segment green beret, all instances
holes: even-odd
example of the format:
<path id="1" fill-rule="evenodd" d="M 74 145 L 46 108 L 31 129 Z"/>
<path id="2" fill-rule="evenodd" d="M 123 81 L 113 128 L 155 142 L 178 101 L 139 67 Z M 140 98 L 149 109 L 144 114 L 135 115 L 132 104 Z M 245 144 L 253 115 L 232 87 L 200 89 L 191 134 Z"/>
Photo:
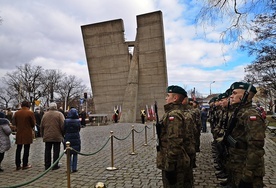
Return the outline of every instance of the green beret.
<path id="1" fill-rule="evenodd" d="M 211 98 L 211 100 L 209 102 L 209 104 L 216 101 L 217 99 L 217 97 L 215 97 Z"/>
<path id="2" fill-rule="evenodd" d="M 249 83 L 241 82 L 234 82 L 230 87 L 231 91 L 233 91 L 235 89 L 241 89 L 246 90 L 248 89 L 250 85 Z M 255 94 L 257 93 L 257 92 L 256 88 L 252 85 L 251 89 L 249 90 Z"/>
<path id="3" fill-rule="evenodd" d="M 187 93 L 182 87 L 174 85 L 172 85 L 167 88 L 167 93 L 174 93 L 181 94 L 185 97 L 187 97 Z"/>
<path id="4" fill-rule="evenodd" d="M 223 98 L 228 98 L 228 94 L 226 93 L 222 93 L 218 95 L 218 100 L 225 99 Z"/>
<path id="5" fill-rule="evenodd" d="M 232 95 L 232 90 L 230 88 L 226 90 L 225 93 L 227 96 L 228 94 L 228 97 Z"/>

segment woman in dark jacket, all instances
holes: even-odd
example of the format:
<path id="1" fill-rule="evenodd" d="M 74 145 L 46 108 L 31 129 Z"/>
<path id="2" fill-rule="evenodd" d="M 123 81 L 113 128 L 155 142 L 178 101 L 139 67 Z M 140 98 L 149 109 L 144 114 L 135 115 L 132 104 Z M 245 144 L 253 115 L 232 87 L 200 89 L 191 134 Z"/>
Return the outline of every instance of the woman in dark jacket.
<path id="1" fill-rule="evenodd" d="M 65 136 L 64 140 L 65 144 L 68 140 L 70 143 L 70 147 L 79 152 L 81 148 L 81 143 L 80 136 L 79 131 L 80 133 L 81 124 L 80 122 L 78 113 L 76 109 L 72 107 L 68 113 L 68 115 L 64 122 L 64 128 Z M 70 160 L 71 162 L 71 171 L 74 172 L 72 173 L 77 172 L 77 167 L 78 155 L 76 151 L 71 150 Z"/>

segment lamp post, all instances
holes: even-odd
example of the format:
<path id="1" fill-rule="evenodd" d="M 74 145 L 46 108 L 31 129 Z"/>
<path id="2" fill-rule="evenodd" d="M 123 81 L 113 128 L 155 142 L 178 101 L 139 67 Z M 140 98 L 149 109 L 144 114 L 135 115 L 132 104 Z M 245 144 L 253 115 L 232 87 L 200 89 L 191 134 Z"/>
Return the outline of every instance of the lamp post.
<path id="1" fill-rule="evenodd" d="M 210 84 L 210 96 L 212 92 L 211 91 L 211 84 L 215 83 L 215 81 L 212 81 Z"/>

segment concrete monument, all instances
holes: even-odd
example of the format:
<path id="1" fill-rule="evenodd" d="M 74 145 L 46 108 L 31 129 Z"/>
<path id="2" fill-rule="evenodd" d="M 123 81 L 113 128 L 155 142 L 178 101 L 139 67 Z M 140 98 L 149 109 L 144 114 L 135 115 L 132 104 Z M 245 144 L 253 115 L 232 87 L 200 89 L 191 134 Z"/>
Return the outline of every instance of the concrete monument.
<path id="1" fill-rule="evenodd" d="M 166 57 L 165 52 L 164 34 L 162 12 L 159 11 L 137 16 L 137 31 L 135 41 L 125 41 L 124 34 L 124 25 L 122 19 L 113 20 L 104 22 L 81 26 L 84 44 L 90 77 L 92 91 L 94 99 L 96 113 L 107 113 L 111 117 L 114 112 L 114 106 L 120 106 L 121 112 L 120 122 L 135 122 L 140 119 L 140 110 L 145 108 L 147 104 L 149 108 L 157 101 L 159 109 L 159 114 L 162 115 L 165 102 L 166 88 L 168 84 L 167 77 Z M 133 48 L 133 52 L 128 51 Z"/>

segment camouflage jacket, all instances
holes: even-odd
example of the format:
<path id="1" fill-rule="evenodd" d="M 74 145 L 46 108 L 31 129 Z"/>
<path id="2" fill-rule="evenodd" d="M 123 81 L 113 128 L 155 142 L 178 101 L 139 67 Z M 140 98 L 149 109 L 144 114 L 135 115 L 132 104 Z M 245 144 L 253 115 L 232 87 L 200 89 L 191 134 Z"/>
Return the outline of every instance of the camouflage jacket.
<path id="1" fill-rule="evenodd" d="M 191 108 L 190 111 L 192 116 L 194 120 L 195 131 L 194 134 L 196 135 L 200 135 L 202 127 L 201 123 L 201 119 L 200 112 L 199 108 Z"/>
<path id="2" fill-rule="evenodd" d="M 190 159 L 187 153 L 187 148 L 190 146 L 184 145 L 189 141 L 190 137 L 189 135 L 191 132 L 188 125 L 192 119 L 191 115 L 187 111 L 186 113 L 183 104 L 177 104 L 171 103 L 164 105 L 165 113 L 161 121 L 161 125 L 160 146 L 160 151 L 157 152 L 157 168 L 167 171 L 173 171 L 177 169 L 183 170 L 190 167 Z"/>
<path id="3" fill-rule="evenodd" d="M 196 125 L 197 125 L 195 120 L 191 111 L 191 109 L 189 105 L 184 105 L 184 109 L 183 111 L 184 115 L 186 118 L 186 125 L 188 129 L 187 130 L 187 137 L 184 139 L 185 145 L 186 150 L 189 156 L 194 155 L 196 152 L 195 146 L 196 144 L 196 139 L 195 137 L 197 133 L 197 129 Z"/>
<path id="4" fill-rule="evenodd" d="M 212 106 L 209 111 L 208 118 L 208 119 L 210 123 L 211 129 L 213 129 L 217 123 L 217 117 L 218 119 L 217 112 L 217 107 L 216 106 Z"/>
<path id="5" fill-rule="evenodd" d="M 253 108 L 251 103 L 246 103 L 248 104 L 243 105 L 239 111 L 237 115 L 237 120 L 235 126 L 233 130 L 230 134 L 237 142 L 236 146 L 229 148 L 230 159 L 233 164 L 236 164 L 237 170 L 241 170 L 242 175 L 242 179 L 246 182 L 252 182 L 255 175 L 260 177 L 264 176 L 264 157 L 263 157 L 265 153 L 264 149 L 265 129 L 266 129 L 264 120 L 255 108 Z"/>

